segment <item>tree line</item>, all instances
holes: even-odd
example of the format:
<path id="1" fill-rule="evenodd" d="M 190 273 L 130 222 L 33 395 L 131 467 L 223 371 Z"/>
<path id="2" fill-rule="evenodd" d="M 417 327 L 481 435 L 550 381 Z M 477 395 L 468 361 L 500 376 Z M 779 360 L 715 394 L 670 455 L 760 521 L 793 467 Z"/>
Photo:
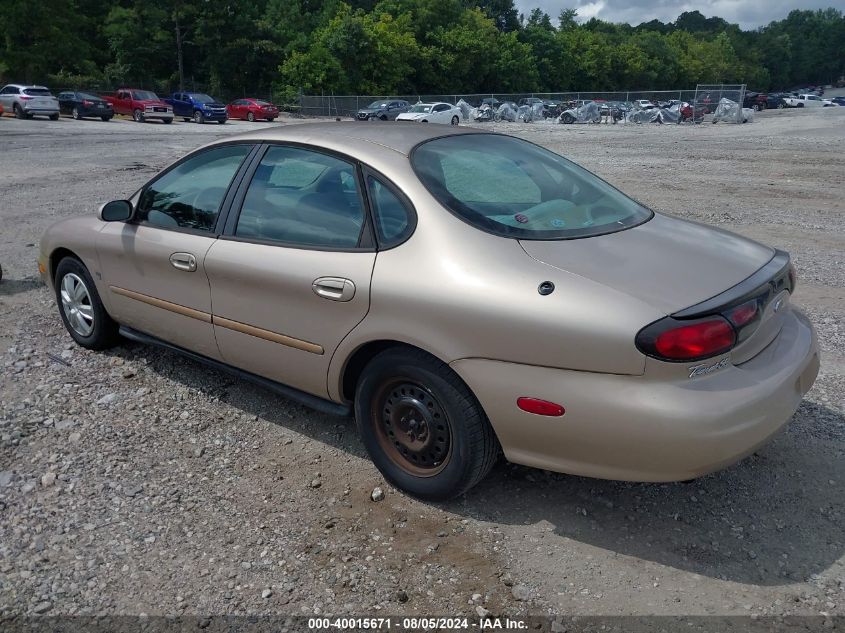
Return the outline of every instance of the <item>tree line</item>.
<path id="1" fill-rule="evenodd" d="M 782 89 L 801 84 L 829 84 L 845 75 L 845 18 L 840 10 L 794 10 L 785 18 L 748 32 L 718 17 L 705 18 L 699 11 L 685 12 L 670 24 L 655 20 L 634 26 L 593 19 L 579 23 L 575 9 L 563 10 L 556 21 L 539 9 L 520 15 L 511 0 L 156 0 L 118 0 L 108 6 L 97 0 L 5 0 L 0 29 L 0 78 L 4 81 L 44 82 L 52 87 L 107 88 L 121 84 L 163 91 L 197 87 L 224 98 L 271 95 L 292 100 L 298 92 L 346 94 L 431 94 L 685 89 L 699 83 L 744 83 L 756 90 Z"/>

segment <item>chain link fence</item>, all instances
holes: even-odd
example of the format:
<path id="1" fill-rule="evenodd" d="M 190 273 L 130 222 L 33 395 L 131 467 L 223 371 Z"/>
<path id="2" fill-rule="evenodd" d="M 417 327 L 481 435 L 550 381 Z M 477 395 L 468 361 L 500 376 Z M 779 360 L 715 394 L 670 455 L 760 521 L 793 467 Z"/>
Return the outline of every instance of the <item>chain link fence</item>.
<path id="1" fill-rule="evenodd" d="M 539 99 L 546 102 L 556 102 L 567 104 L 588 101 L 631 103 L 646 101 L 656 104 L 670 103 L 676 101 L 693 103 L 696 99 L 697 90 L 668 90 L 666 91 L 618 91 L 612 92 L 580 91 L 545 93 L 500 93 L 401 95 L 301 95 L 299 100 L 300 112 L 306 116 L 328 116 L 345 118 L 354 117 L 356 112 L 376 101 L 393 100 L 404 100 L 411 103 L 440 101 L 455 104 L 462 100 L 474 107 L 479 106 L 484 99 L 491 99 L 501 102 L 512 102 L 517 104 L 526 99 Z"/>
<path id="2" fill-rule="evenodd" d="M 697 84 L 694 98 L 691 102 L 694 112 L 694 118 L 701 117 L 708 114 L 713 114 L 715 118 L 728 122 L 743 123 L 743 106 L 746 88 L 745 84 L 732 85 L 720 84 Z"/>

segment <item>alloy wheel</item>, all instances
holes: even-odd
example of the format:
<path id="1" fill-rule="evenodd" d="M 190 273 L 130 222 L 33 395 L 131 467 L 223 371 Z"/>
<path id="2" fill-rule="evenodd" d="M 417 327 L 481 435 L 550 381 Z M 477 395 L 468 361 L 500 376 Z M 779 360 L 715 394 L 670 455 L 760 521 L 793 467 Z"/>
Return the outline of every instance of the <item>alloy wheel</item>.
<path id="1" fill-rule="evenodd" d="M 68 273 L 62 278 L 60 295 L 63 310 L 68 323 L 75 332 L 84 338 L 92 334 L 94 327 L 94 310 L 90 294 L 87 287 L 82 279 L 74 273 Z"/>

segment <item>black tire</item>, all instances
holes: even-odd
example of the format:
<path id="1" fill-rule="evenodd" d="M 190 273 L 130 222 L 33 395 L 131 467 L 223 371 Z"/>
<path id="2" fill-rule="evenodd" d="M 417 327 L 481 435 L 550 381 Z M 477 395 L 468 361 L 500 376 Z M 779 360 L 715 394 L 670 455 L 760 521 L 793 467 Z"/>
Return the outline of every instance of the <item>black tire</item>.
<path id="1" fill-rule="evenodd" d="M 224 120 L 217 120 L 218 124 L 222 124 L 221 125 L 226 123 L 228 121 Z"/>
<path id="2" fill-rule="evenodd" d="M 387 121 L 388 119 L 388 117 L 384 114 L 379 117 L 381 121 Z"/>
<path id="3" fill-rule="evenodd" d="M 416 497 L 430 501 L 444 500 L 460 495 L 478 483 L 489 473 L 499 454 L 499 444 L 483 410 L 474 395 L 458 376 L 444 363 L 423 351 L 410 348 L 396 347 L 382 352 L 369 362 L 358 381 L 355 397 L 355 418 L 363 442 L 375 466 L 390 483 Z"/>
<path id="4" fill-rule="evenodd" d="M 133 120 L 136 122 L 142 123 L 146 120 L 145 119 L 143 112 L 139 109 L 135 109 L 133 112 Z"/>
<path id="5" fill-rule="evenodd" d="M 21 119 L 25 119 L 27 118 L 21 107 L 17 104 L 13 104 L 13 111 L 16 118 Z"/>
<path id="6" fill-rule="evenodd" d="M 165 118 L 167 119 L 162 119 L 163 123 L 168 124 L 172 124 L 173 120 L 172 118 Z"/>
<path id="7" fill-rule="evenodd" d="M 270 123 L 274 122 L 275 118 L 273 117 L 271 117 L 267 119 L 267 122 Z"/>
<path id="8" fill-rule="evenodd" d="M 106 122 L 110 121 L 112 117 L 110 116 L 101 116 L 101 120 L 104 122 Z"/>
<path id="9" fill-rule="evenodd" d="M 59 114 L 57 113 L 55 114 L 49 115 L 49 119 L 52 121 L 58 121 L 59 119 Z"/>
<path id="10" fill-rule="evenodd" d="M 453 116 L 451 120 L 451 125 L 454 126 L 458 126 L 459 124 L 459 117 L 457 116 Z"/>
<path id="11" fill-rule="evenodd" d="M 255 121 L 255 117 L 254 113 L 250 111 L 249 113 L 248 111 L 247 119 L 249 122 L 253 122 Z"/>
<path id="12" fill-rule="evenodd" d="M 106 311 L 100 299 L 93 281 L 85 266 L 78 259 L 69 256 L 61 260 L 57 267 L 54 282 L 54 289 L 61 318 L 65 327 L 73 339 L 81 346 L 89 349 L 100 350 L 114 346 L 119 339 L 117 322 L 113 321 Z M 90 333 L 86 335 L 77 330 L 69 320 L 67 311 L 63 306 L 62 289 L 65 278 L 72 275 L 83 283 L 88 297 L 87 305 L 91 305 L 92 327 Z"/>
<path id="13" fill-rule="evenodd" d="M 564 113 L 561 118 L 561 122 L 565 124 L 572 124 L 576 121 L 575 120 L 574 116 L 568 113 Z"/>
<path id="14" fill-rule="evenodd" d="M 777 108 L 780 109 L 784 109 L 785 107 L 785 103 L 783 102 L 781 102 L 777 104 Z"/>
<path id="15" fill-rule="evenodd" d="M 183 117 L 183 122 L 191 122 L 192 119 L 188 117 Z"/>
<path id="16" fill-rule="evenodd" d="M 198 124 L 203 124 L 205 121 L 205 117 L 204 113 L 198 110 L 194 112 L 193 117 L 194 122 Z"/>

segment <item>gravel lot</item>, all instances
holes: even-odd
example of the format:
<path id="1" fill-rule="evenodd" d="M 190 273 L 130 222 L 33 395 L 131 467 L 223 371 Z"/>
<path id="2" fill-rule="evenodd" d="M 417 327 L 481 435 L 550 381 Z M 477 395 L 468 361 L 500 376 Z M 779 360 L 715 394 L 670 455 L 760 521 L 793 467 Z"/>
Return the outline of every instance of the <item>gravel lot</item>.
<path id="1" fill-rule="evenodd" d="M 559 475 L 501 463 L 484 483 L 456 502 L 435 506 L 414 501 L 386 485 L 364 454 L 352 421 L 324 416 L 164 351 L 128 343 L 107 353 L 91 353 L 73 345 L 62 328 L 52 296 L 36 275 L 37 244 L 44 229 L 60 217 L 93 212 L 99 202 L 128 195 L 168 162 L 204 142 L 263 124 L 205 125 L 0 119 L 0 263 L 5 271 L 0 293 L 0 614 L 85 614 L 498 614 L 845 614 L 845 216 L 843 212 L 845 108 L 764 112 L 754 124 L 681 126 L 498 124 L 491 127 L 523 136 L 569 156 L 657 210 L 716 224 L 792 252 L 799 273 L 796 301 L 806 309 L 818 327 L 823 353 L 821 375 L 785 433 L 739 465 L 688 484 L 630 484 Z M 384 489 L 384 500 L 370 500 L 375 487 Z"/>

